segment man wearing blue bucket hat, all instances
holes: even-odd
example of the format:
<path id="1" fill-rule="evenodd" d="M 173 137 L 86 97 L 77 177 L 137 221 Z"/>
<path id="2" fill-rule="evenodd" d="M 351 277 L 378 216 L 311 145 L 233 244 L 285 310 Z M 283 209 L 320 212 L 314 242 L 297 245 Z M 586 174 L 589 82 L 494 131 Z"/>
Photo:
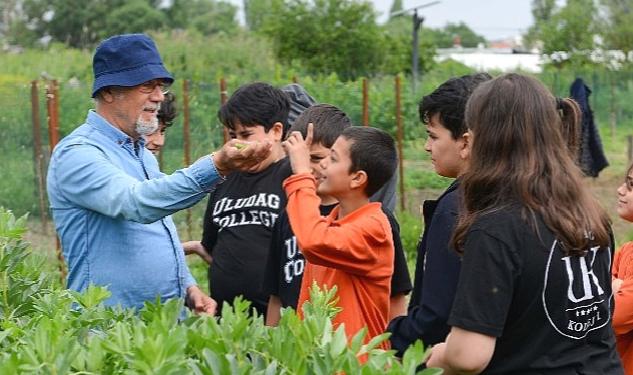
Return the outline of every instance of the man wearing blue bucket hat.
<path id="1" fill-rule="evenodd" d="M 95 110 L 90 110 L 85 122 L 62 140 L 54 150 L 49 167 L 47 185 L 51 209 L 69 271 L 67 283 L 70 289 L 82 291 L 92 284 L 108 287 L 111 295 L 105 304 L 139 308 L 147 301 L 185 298 L 189 307 L 198 313 L 215 313 L 216 303 L 199 289 L 189 271 L 171 214 L 194 205 L 232 170 L 257 170 L 259 164 L 270 152 L 270 144 L 230 141 L 218 151 L 199 159 L 190 166 L 168 175 L 161 174 L 155 157 L 144 147 L 143 135 L 152 134 L 158 127 L 157 112 L 173 77 L 164 67 L 156 46 L 148 36 L 140 34 L 127 34 L 112 37 L 102 42 L 96 49 L 93 61 L 94 81 L 92 95 L 96 104 Z"/>

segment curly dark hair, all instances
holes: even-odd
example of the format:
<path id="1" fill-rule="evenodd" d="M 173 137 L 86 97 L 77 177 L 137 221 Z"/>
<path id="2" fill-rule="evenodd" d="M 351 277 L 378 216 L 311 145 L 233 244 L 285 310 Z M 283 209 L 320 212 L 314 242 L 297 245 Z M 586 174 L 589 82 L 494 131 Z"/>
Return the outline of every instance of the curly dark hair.
<path id="1" fill-rule="evenodd" d="M 176 116 L 177 116 L 176 99 L 175 95 L 169 92 L 165 94 L 165 98 L 161 104 L 160 108 L 157 115 L 159 122 L 167 127 L 171 126 Z"/>
<path id="2" fill-rule="evenodd" d="M 437 114 L 442 125 L 450 131 L 452 136 L 455 140 L 464 134 L 467 130 L 464 119 L 465 107 L 470 96 L 476 87 L 481 83 L 493 79 L 488 73 L 474 73 L 476 74 L 467 75 L 450 79 L 442 84 L 430 94 L 423 97 L 419 104 L 419 112 L 420 120 L 427 125 L 431 117 Z"/>

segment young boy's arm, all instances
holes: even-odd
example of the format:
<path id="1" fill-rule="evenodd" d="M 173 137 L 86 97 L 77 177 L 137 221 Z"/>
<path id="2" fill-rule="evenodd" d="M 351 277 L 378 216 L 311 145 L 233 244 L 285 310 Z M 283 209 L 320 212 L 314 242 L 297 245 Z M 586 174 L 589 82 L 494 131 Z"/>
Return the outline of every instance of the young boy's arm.
<path id="1" fill-rule="evenodd" d="M 267 307 L 266 320 L 266 325 L 271 326 L 277 326 L 280 319 L 280 310 L 282 306 L 281 300 L 279 296 L 280 281 L 279 274 L 281 266 L 281 253 L 284 249 L 284 245 L 281 236 L 281 219 L 278 219 L 273 229 L 266 264 L 264 271 L 264 280 L 262 284 L 262 290 L 265 295 L 269 295 L 269 299 Z"/>
<path id="2" fill-rule="evenodd" d="M 391 282 L 391 291 L 389 320 L 396 318 L 394 317 L 402 316 L 407 314 L 407 303 L 406 296 L 412 289 L 411 280 L 403 247 L 400 236 L 400 228 L 398 222 L 393 214 L 383 205 L 383 211 L 388 218 L 391 229 L 394 245 L 394 267 Z"/>
<path id="3" fill-rule="evenodd" d="M 356 222 L 350 222 L 343 225 L 330 225 L 327 219 L 321 216 L 318 208 L 320 201 L 316 193 L 315 179 L 310 172 L 291 176 L 284 181 L 284 187 L 288 196 L 287 210 L 291 226 L 305 258 L 315 264 L 340 269 L 350 273 L 359 274 L 365 274 L 374 268 L 381 256 L 373 249 L 383 249 L 390 238 L 390 232 L 379 218 L 374 216 L 364 217 Z"/>
<path id="4" fill-rule="evenodd" d="M 264 323 L 268 326 L 278 326 L 281 316 L 280 310 L 282 306 L 281 301 L 279 297 L 275 295 L 270 295 L 267 307 L 266 322 Z"/>
<path id="5" fill-rule="evenodd" d="M 612 269 L 614 280 L 622 280 L 619 290 L 613 290 L 615 302 L 615 310 L 613 314 L 612 325 L 616 334 L 620 335 L 628 333 L 633 330 L 633 277 L 627 277 L 621 271 L 620 267 L 622 260 L 627 261 L 632 257 L 630 253 L 633 249 L 633 243 L 626 243 L 615 255 Z"/>
<path id="6" fill-rule="evenodd" d="M 310 262 L 327 267 L 336 268 L 350 273 L 366 275 L 368 271 L 374 269 L 381 256 L 372 250 L 384 248 L 384 244 L 390 240 L 390 228 L 375 216 L 364 217 L 357 221 L 335 226 L 331 226 L 327 219 L 321 216 L 319 208 L 320 200 L 316 192 L 316 181 L 310 170 L 309 147 L 312 141 L 312 124 L 309 124 L 307 136 L 305 142 L 300 132 L 293 132 L 283 144 L 291 163 L 293 175 L 285 180 L 283 185 L 288 197 L 287 208 L 290 224 L 305 258 Z"/>

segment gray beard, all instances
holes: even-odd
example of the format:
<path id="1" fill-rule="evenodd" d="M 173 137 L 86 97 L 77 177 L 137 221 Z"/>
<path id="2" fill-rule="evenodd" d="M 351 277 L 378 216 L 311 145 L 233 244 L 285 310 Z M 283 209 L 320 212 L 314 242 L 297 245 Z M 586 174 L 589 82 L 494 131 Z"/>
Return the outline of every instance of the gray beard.
<path id="1" fill-rule="evenodd" d="M 159 127 L 159 122 L 157 117 L 153 117 L 153 118 L 147 121 L 143 120 L 140 115 L 135 124 L 135 129 L 138 134 L 142 136 L 146 136 L 151 134 L 157 131 Z"/>

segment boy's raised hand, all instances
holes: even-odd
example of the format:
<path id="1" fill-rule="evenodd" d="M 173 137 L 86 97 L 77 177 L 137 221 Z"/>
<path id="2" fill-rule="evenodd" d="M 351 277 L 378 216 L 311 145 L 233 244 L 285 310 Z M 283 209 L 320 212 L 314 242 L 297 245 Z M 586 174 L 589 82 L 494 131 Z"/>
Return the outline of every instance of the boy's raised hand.
<path id="1" fill-rule="evenodd" d="M 290 161 L 293 173 L 296 174 L 307 173 L 311 173 L 310 160 L 310 148 L 313 137 L 313 123 L 308 124 L 306 139 L 304 141 L 302 134 L 297 131 L 292 132 L 282 144 L 283 147 Z"/>

